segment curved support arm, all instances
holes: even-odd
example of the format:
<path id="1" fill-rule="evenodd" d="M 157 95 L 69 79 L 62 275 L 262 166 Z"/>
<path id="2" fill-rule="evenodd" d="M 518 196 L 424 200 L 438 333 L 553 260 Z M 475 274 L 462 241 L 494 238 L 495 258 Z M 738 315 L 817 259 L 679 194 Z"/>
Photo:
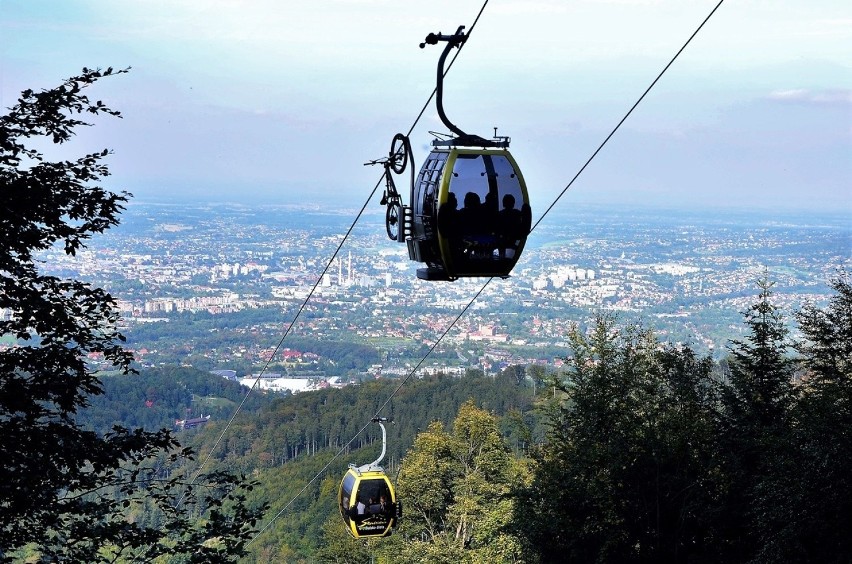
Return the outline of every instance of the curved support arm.
<path id="1" fill-rule="evenodd" d="M 467 137 L 466 133 L 449 121 L 444 111 L 443 104 L 443 89 L 444 67 L 447 56 L 452 48 L 461 46 L 468 38 L 463 31 L 465 26 L 460 26 L 454 35 L 444 35 L 439 32 L 438 34 L 431 33 L 426 37 L 425 42 L 420 44 L 420 48 L 424 48 L 426 44 L 436 44 L 440 41 L 448 42 L 439 59 L 437 71 L 436 104 L 439 117 L 444 124 L 448 128 L 459 137 Z"/>
<path id="2" fill-rule="evenodd" d="M 371 421 L 374 422 L 379 423 L 382 431 L 382 449 L 381 453 L 377 459 L 371 463 L 362 467 L 361 470 L 367 470 L 381 468 L 379 464 L 386 454 L 386 445 L 387 441 L 386 434 L 386 429 L 383 422 L 392 422 L 393 418 L 375 418 Z"/>

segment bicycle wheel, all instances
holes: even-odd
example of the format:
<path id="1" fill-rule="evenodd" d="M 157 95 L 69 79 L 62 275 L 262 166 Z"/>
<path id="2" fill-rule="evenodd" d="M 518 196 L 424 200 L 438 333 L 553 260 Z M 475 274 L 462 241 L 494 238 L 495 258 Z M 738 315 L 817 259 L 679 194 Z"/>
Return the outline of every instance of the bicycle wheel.
<path id="1" fill-rule="evenodd" d="M 388 203 L 386 214 L 386 230 L 388 235 L 391 240 L 398 241 L 401 228 L 401 220 L 402 210 L 400 202 Z"/>
<path id="2" fill-rule="evenodd" d="M 389 157 L 390 166 L 394 173 L 401 174 L 405 169 L 408 163 L 410 148 L 410 143 L 407 136 L 397 132 L 392 141 Z"/>

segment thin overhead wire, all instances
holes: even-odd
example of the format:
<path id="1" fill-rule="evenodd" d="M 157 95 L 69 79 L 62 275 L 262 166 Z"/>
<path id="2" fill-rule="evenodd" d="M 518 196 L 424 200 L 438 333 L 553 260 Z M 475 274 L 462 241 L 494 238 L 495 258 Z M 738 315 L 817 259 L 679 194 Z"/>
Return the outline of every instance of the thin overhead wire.
<path id="1" fill-rule="evenodd" d="M 577 179 L 613 136 L 616 132 L 632 113 L 685 49 L 693 39 L 722 4 L 725 0 L 720 0 L 706 17 L 647 88 L 621 119 L 568 183 L 531 228 L 531 233 L 536 228 L 569 189 Z"/>
<path id="2" fill-rule="evenodd" d="M 331 257 L 309 293 L 306 297 L 278 343 L 256 379 L 242 400 L 191 480 L 190 485 L 198 478 L 244 405 L 251 393 L 258 384 L 261 377 L 266 371 L 277 354 L 293 327 L 342 248 L 347 241 L 352 231 L 362 216 L 367 206 L 375 194 L 383 178 L 381 176 L 370 193 L 338 246 Z M 411 134 L 431 102 L 437 91 L 437 86 L 430 95 L 410 127 L 406 136 Z M 473 22 L 468 32 L 469 37 L 479 20 L 489 0 L 485 0 Z M 464 44 L 461 44 L 444 71 L 444 77 L 447 74 L 463 48 Z M 175 506 L 180 506 L 185 497 L 181 497 Z"/>
<path id="3" fill-rule="evenodd" d="M 294 503 L 296 499 L 322 475 L 323 475 L 333 462 L 343 454 L 359 435 L 364 432 L 372 421 L 368 421 L 347 443 L 343 445 L 326 465 L 304 485 L 300 491 L 246 544 L 249 545 L 269 527 L 282 514 Z M 377 417 L 408 380 L 413 376 L 444 337 L 455 325 L 486 287 L 488 283 L 487 282 L 447 328 L 446 330 L 417 364 L 409 373 L 397 388 L 377 410 L 375 416 Z M 410 135 L 422 117 L 437 92 L 437 85 L 431 93 L 411 125 L 406 135 Z M 363 212 L 367 204 L 372 198 L 382 180 L 383 176 L 379 180 L 347 233 L 347 237 Z M 477 24 L 489 0 L 485 0 L 468 31 L 467 36 L 470 36 Z M 455 61 L 460 53 L 465 43 L 461 43 L 449 63 L 444 70 L 443 76 L 446 76 Z M 211 452 L 215 449 L 236 414 L 231 419 Z M 329 266 L 328 265 L 319 278 L 314 288 L 316 288 Z M 287 335 L 286 332 L 279 345 L 280 347 Z M 310 299 L 310 295 L 306 298 L 305 303 Z M 339 246 L 335 254 L 342 248 Z M 242 402 L 236 411 L 242 407 Z M 410 166 L 414 166 L 412 162 Z"/>
<path id="4" fill-rule="evenodd" d="M 530 230 L 531 234 L 553 208 L 603 148 L 685 49 L 725 0 L 720 0 L 716 5 L 641 95 L 558 195 Z M 454 319 L 416 365 L 400 383 L 377 410 L 374 417 L 378 417 L 385 408 L 402 388 L 417 372 L 421 366 L 484 291 L 494 278 L 490 277 L 483 285 L 458 315 Z M 370 424 L 369 421 L 355 434 L 309 482 L 247 543 L 249 545 L 271 526 L 277 518 L 284 513 L 307 488 L 323 475 L 332 464 Z M 409 131 L 411 133 L 438 89 L 435 89 L 418 115 Z M 486 0 L 471 28 L 471 32 L 489 0 Z M 450 67 L 460 52 L 458 51 L 450 62 Z"/>
<path id="5" fill-rule="evenodd" d="M 276 346 L 252 385 L 234 412 L 189 483 L 190 485 L 194 484 L 202 472 L 246 402 L 251 393 L 259 383 L 262 376 L 268 369 L 298 319 L 336 258 L 343 246 L 347 241 L 355 226 L 360 219 L 367 206 L 375 194 L 381 182 L 381 178 L 376 184 L 365 201 L 343 238 L 328 261 L 324 269 L 317 279 L 311 290 L 304 300 Z M 176 507 L 180 507 L 185 497 L 185 493 L 176 503 Z"/>

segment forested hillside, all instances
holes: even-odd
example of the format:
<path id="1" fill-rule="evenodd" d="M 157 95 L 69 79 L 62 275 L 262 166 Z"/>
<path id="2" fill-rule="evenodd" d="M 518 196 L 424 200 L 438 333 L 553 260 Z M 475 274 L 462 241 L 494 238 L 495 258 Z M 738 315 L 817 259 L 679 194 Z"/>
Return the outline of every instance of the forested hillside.
<path id="1" fill-rule="evenodd" d="M 399 385 L 399 380 L 378 380 L 360 385 L 302 393 L 289 397 L 277 399 L 256 414 L 241 414 L 229 429 L 227 445 L 221 446 L 213 456 L 219 460 L 239 460 L 245 470 L 278 466 L 303 455 L 313 455 L 323 449 L 338 450 L 354 438 L 348 448 L 355 449 L 372 446 L 359 456 L 374 458 L 379 453 L 381 435 L 378 426 L 368 427 L 364 433 L 357 433 L 373 416 Z M 532 389 L 517 373 L 523 374 L 523 369 L 512 367 L 496 377 L 488 377 L 475 370 L 468 371 L 465 377 L 438 376 L 411 380 L 394 396 L 381 415 L 394 418 L 394 422 L 388 426 L 388 465 L 394 467 L 411 444 L 417 432 L 424 429 L 433 421 L 451 422 L 462 402 L 473 398 L 481 407 L 501 416 L 510 413 L 528 413 L 533 406 Z M 203 451 L 211 445 L 221 427 L 217 421 L 205 429 L 198 446 Z"/>
<path id="2" fill-rule="evenodd" d="M 150 431 L 174 427 L 175 420 L 208 415 L 214 420 L 231 417 L 248 390 L 239 384 L 210 373 L 184 367 L 162 367 L 142 371 L 137 374 L 125 374 L 106 376 L 102 378 L 104 394 L 90 397 L 90 407 L 77 413 L 77 422 L 86 428 L 102 433 L 108 432 L 115 424 L 129 428 L 141 428 Z M 258 393 L 251 394 L 242 409 L 247 413 L 252 413 L 269 401 L 268 397 Z"/>
<path id="3" fill-rule="evenodd" d="M 366 542 L 352 540 L 343 530 L 334 495 L 347 462 L 369 463 L 379 451 L 377 428 L 358 435 L 352 449 L 326 467 L 333 456 L 394 389 L 396 382 L 376 382 L 355 388 L 307 394 L 274 402 L 255 417 L 242 418 L 229 432 L 228 446 L 214 456 L 220 464 L 252 472 L 262 482 L 250 499 L 271 502 L 264 530 L 249 547 L 252 562 L 302 561 L 355 562 L 543 562 L 564 561 L 675 562 L 724 560 L 729 562 L 848 561 L 852 506 L 852 372 L 852 289 L 842 280 L 834 282 L 838 293 L 825 311 L 809 306 L 794 314 L 805 340 L 791 344 L 787 317 L 772 305 L 771 283 L 762 281 L 760 294 L 744 315 L 747 338 L 731 342 L 728 359 L 720 365 L 689 350 L 659 342 L 650 331 L 602 317 L 592 333 L 573 332 L 565 371 L 553 375 L 538 398 L 514 368 L 494 380 L 474 373 L 460 379 L 442 377 L 409 382 L 394 398 L 388 466 L 407 511 L 393 537 Z M 204 452 L 216 430 L 209 428 L 200 437 Z"/>
<path id="4" fill-rule="evenodd" d="M 265 529 L 249 543 L 247 562 L 403 562 L 702 561 L 759 562 L 802 561 L 843 562 L 852 548 L 845 533 L 852 525 L 852 436 L 852 288 L 841 279 L 834 282 L 837 293 L 825 310 L 809 306 L 793 315 L 805 339 L 793 344 L 788 337 L 790 320 L 772 304 L 771 283 L 762 280 L 758 297 L 744 315 L 747 337 L 730 343 L 728 358 L 721 364 L 658 340 L 651 331 L 604 316 L 590 333 L 572 332 L 562 372 L 546 374 L 536 367 L 510 367 L 494 378 L 471 370 L 463 377 L 437 376 L 407 381 L 385 380 L 282 397 L 255 392 L 213 451 L 207 470 L 223 469 L 252 476 L 259 483 L 246 499 L 250 507 L 270 506 L 258 527 Z M 97 399 L 83 418 L 99 429 L 112 422 L 154 426 L 159 415 L 169 424 L 175 410 L 195 409 L 202 397 L 215 416 L 207 426 L 181 435 L 205 457 L 222 434 L 227 419 L 246 390 L 218 377 L 187 369 L 162 369 L 105 381 L 106 397 Z M 369 419 L 387 402 L 381 414 L 395 419 L 388 427 L 388 451 L 383 464 L 394 481 L 406 511 L 397 531 L 390 538 L 356 542 L 344 532 L 335 499 L 339 482 L 348 464 L 374 461 L 381 449 L 381 433 Z M 120 398 L 131 399 L 131 409 L 120 410 Z M 195 470 L 198 460 L 179 470 L 186 475 Z"/>

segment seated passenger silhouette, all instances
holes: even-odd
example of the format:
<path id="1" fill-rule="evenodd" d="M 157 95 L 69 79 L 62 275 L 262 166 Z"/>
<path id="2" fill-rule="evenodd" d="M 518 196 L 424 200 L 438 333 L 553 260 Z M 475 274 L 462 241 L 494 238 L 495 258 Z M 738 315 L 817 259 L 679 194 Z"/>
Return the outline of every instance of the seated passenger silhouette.
<path id="1" fill-rule="evenodd" d="M 371 515 L 378 515 L 382 513 L 381 506 L 376 500 L 376 499 L 371 497 L 369 500 L 368 509 L 368 513 Z"/>
<path id="2" fill-rule="evenodd" d="M 362 500 L 358 500 L 355 509 L 355 514 L 352 516 L 356 523 L 360 523 L 365 519 L 366 515 L 367 506 Z"/>
<path id="3" fill-rule="evenodd" d="M 380 499 L 380 510 L 382 514 L 389 515 L 393 514 L 393 506 L 389 503 L 385 494 L 381 494 Z"/>
<path id="4" fill-rule="evenodd" d="M 458 215 L 458 203 L 455 193 L 449 192 L 447 197 L 447 201 L 439 207 L 437 224 L 439 233 L 444 237 L 451 240 L 457 238 L 459 220 Z"/>
<path id="5" fill-rule="evenodd" d="M 478 235 L 481 231 L 482 216 L 481 201 L 479 195 L 474 192 L 469 192 L 465 195 L 464 202 L 464 206 L 459 212 L 459 226 L 462 235 Z"/>
<path id="6" fill-rule="evenodd" d="M 458 213 L 458 225 L 460 233 L 460 250 L 464 255 L 464 260 L 480 260 L 490 256 L 494 246 L 494 239 L 487 221 L 487 211 L 478 194 L 474 192 L 469 192 L 465 195 L 464 206 Z"/>
<path id="7" fill-rule="evenodd" d="M 515 197 L 509 193 L 503 196 L 503 208 L 498 215 L 499 255 L 502 258 L 513 258 L 520 239 L 526 234 L 524 228 L 526 223 L 525 219 L 525 215 L 521 210 L 515 209 Z"/>

